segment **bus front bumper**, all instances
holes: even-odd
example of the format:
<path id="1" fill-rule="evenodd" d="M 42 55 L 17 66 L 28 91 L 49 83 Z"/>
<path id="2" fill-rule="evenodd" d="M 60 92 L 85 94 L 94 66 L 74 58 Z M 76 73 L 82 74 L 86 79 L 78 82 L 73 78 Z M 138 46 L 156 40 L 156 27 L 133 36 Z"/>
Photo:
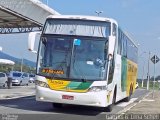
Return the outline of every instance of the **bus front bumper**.
<path id="1" fill-rule="evenodd" d="M 107 101 L 107 92 L 105 91 L 95 92 L 79 93 L 71 92 L 59 91 L 51 90 L 51 89 L 38 86 L 36 86 L 36 100 L 39 101 L 47 102 L 58 103 L 70 104 L 77 105 L 91 106 L 100 107 L 105 107 L 109 105 L 109 103 Z"/>

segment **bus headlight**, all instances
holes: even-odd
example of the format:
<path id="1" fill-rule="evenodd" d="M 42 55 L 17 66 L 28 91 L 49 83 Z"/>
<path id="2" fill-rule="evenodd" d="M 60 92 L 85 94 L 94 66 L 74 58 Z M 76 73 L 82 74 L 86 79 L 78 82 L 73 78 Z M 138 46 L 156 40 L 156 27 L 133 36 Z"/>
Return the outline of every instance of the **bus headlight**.
<path id="1" fill-rule="evenodd" d="M 46 82 L 38 81 L 40 80 L 35 80 L 35 85 L 42 87 L 49 88 L 48 84 Z"/>
<path id="2" fill-rule="evenodd" d="M 99 92 L 103 90 L 106 90 L 106 86 L 94 86 L 90 88 L 89 88 L 88 92 Z"/>

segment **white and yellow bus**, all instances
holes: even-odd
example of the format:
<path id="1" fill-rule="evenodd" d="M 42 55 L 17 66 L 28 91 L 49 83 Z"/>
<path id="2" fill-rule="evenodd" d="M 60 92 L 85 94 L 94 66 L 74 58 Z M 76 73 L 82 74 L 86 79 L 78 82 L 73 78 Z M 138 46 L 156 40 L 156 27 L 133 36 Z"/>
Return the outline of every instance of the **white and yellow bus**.
<path id="1" fill-rule="evenodd" d="M 88 16 L 60 15 L 55 16 L 56 15 L 48 17 L 42 31 L 39 43 L 39 48 L 37 54 L 36 93 L 36 100 L 39 101 L 49 102 L 53 103 L 53 107 L 60 107 L 64 104 L 69 104 L 89 106 L 93 106 L 97 107 L 108 108 L 105 110 L 111 111 L 114 103 L 123 99 L 126 101 L 129 101 L 131 96 L 134 92 L 136 83 L 137 75 L 137 60 L 138 50 L 137 46 L 134 41 L 129 38 L 119 27 L 118 23 L 114 19 L 108 18 Z M 29 33 L 29 50 L 35 52 L 34 48 L 34 44 L 36 33 Z"/>

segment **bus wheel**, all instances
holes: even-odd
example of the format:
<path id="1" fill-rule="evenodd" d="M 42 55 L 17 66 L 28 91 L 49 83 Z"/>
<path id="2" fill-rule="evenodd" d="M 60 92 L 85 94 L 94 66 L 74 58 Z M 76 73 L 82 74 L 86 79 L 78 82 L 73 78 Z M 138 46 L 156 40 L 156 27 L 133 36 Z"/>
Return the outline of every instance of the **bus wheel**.
<path id="1" fill-rule="evenodd" d="M 132 86 L 131 88 L 130 86 L 130 91 L 129 96 L 124 99 L 124 102 L 129 102 L 131 98 L 131 96 L 133 92 Z"/>
<path id="2" fill-rule="evenodd" d="M 107 107 L 106 110 L 107 112 L 111 112 L 113 109 L 113 103 Z"/>
<path id="3" fill-rule="evenodd" d="M 114 105 L 116 101 L 116 91 L 114 91 L 114 95 L 112 100 L 112 104 L 107 107 L 106 110 L 107 112 L 111 112 L 113 109 Z"/>
<path id="4" fill-rule="evenodd" d="M 52 106 L 55 108 L 62 108 L 62 104 L 60 103 L 52 103 Z"/>

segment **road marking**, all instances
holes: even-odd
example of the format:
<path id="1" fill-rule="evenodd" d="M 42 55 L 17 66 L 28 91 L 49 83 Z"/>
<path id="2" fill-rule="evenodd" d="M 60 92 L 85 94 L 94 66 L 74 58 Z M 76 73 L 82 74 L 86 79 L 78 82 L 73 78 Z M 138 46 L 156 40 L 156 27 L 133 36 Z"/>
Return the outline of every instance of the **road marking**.
<path id="1" fill-rule="evenodd" d="M 148 99 L 144 99 L 141 101 L 153 102 L 156 100 Z"/>
<path id="2" fill-rule="evenodd" d="M 124 102 L 117 105 L 117 106 L 121 107 L 125 107 L 130 104 L 137 100 L 139 98 L 133 98 L 128 102 Z"/>
<path id="3" fill-rule="evenodd" d="M 132 108 L 138 104 L 136 103 L 135 103 L 131 106 L 129 106 L 129 107 L 122 110 L 117 113 L 119 114 L 124 114 Z"/>
<path id="4" fill-rule="evenodd" d="M 152 93 L 150 92 L 144 96 L 143 97 L 140 101 L 135 103 L 127 108 L 125 108 L 122 110 L 117 113 L 119 114 L 124 114 L 128 111 L 139 103 L 140 103 L 148 96 L 150 96 L 148 95 Z"/>
<path id="5" fill-rule="evenodd" d="M 146 99 L 152 92 L 150 92 L 144 96 L 139 102 L 140 103 Z"/>

